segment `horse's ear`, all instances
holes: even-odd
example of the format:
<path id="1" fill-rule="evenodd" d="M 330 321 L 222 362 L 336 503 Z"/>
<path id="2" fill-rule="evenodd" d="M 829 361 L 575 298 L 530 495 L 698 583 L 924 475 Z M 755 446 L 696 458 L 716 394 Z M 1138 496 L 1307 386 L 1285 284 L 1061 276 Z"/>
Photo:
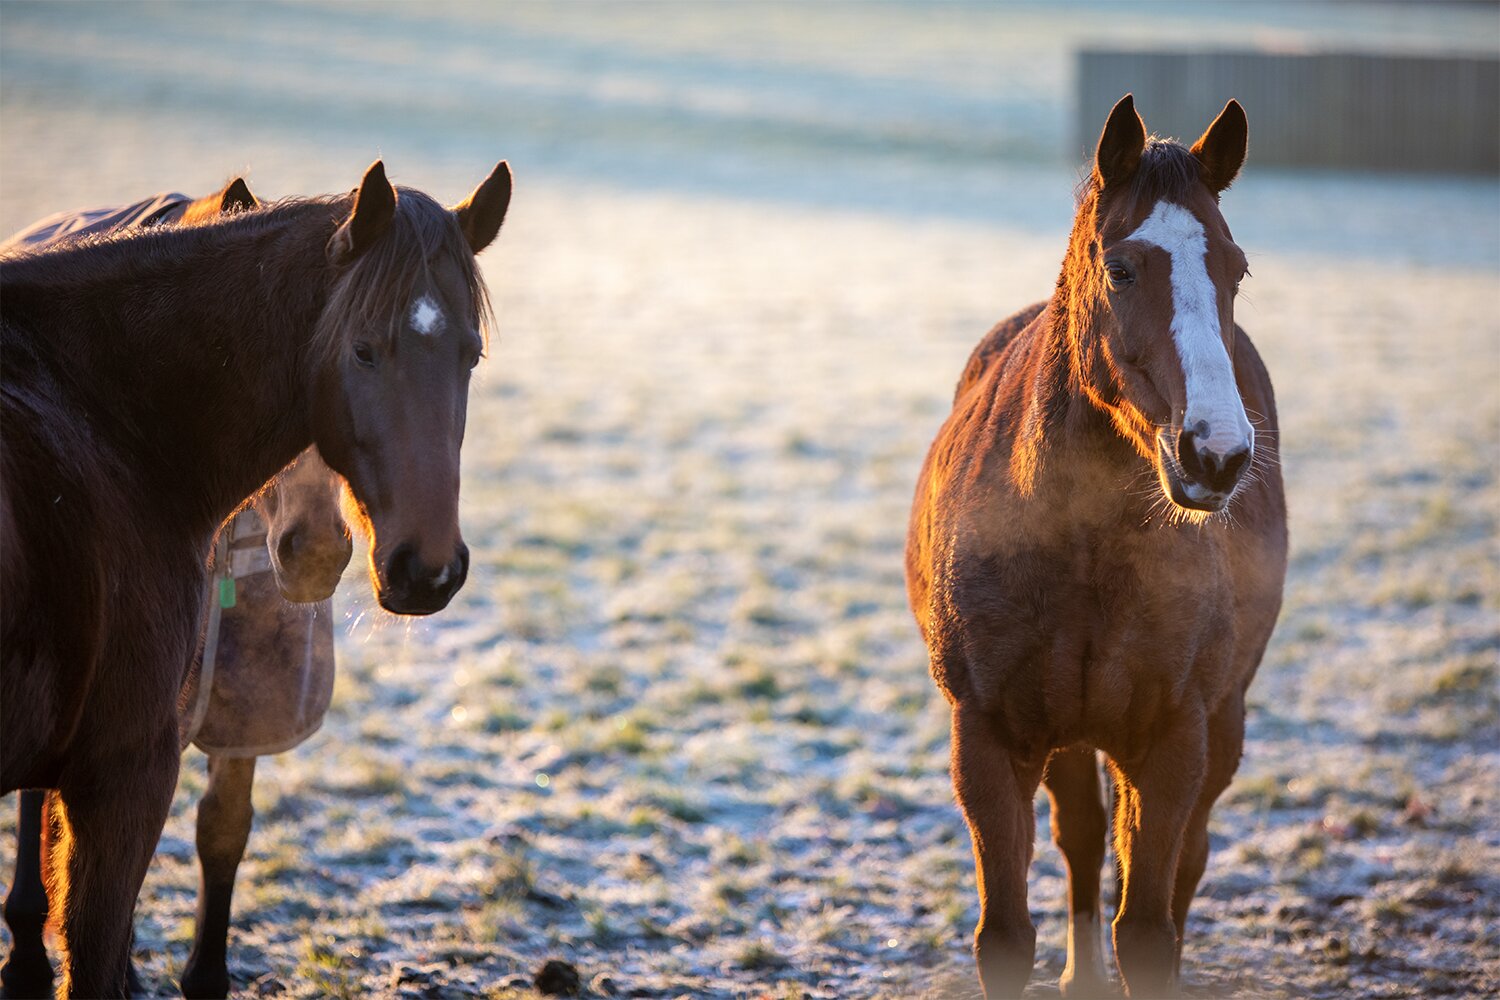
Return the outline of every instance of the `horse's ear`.
<path id="1" fill-rule="evenodd" d="M 1133 94 L 1127 93 L 1114 107 L 1101 134 L 1096 153 L 1095 176 L 1099 188 L 1109 188 L 1132 178 L 1137 170 L 1145 143 L 1146 133 L 1144 123 L 1134 107 Z"/>
<path id="2" fill-rule="evenodd" d="M 261 202 L 251 192 L 251 186 L 245 183 L 245 177 L 236 177 L 223 187 L 223 191 L 219 196 L 219 211 L 246 211 L 260 207 Z"/>
<path id="3" fill-rule="evenodd" d="M 512 193 L 512 176 L 507 161 L 501 161 L 484 181 L 462 202 L 453 208 L 467 242 L 473 253 L 478 254 L 496 238 L 504 219 Z"/>
<path id="4" fill-rule="evenodd" d="M 1204 181 L 1216 195 L 1230 186 L 1244 162 L 1248 144 L 1248 122 L 1242 106 L 1235 100 L 1231 99 L 1214 121 L 1191 148 L 1191 153 L 1202 163 Z"/>
<path id="5" fill-rule="evenodd" d="M 220 197 L 220 210 L 224 213 L 250 210 L 259 206 L 259 202 L 250 190 L 243 177 L 235 177 L 223 190 Z"/>
<path id="6" fill-rule="evenodd" d="M 386 230 L 393 220 L 396 203 L 396 192 L 386 177 L 382 161 L 377 160 L 368 169 L 354 194 L 355 202 L 350 215 L 335 232 L 330 242 L 330 255 L 336 262 L 347 262 L 364 253 Z"/>

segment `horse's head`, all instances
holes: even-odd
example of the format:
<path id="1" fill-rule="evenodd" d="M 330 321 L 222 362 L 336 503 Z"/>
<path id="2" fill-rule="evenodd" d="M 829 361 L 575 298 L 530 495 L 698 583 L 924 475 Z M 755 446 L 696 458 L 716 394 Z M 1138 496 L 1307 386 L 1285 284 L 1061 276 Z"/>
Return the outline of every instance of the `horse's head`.
<path id="1" fill-rule="evenodd" d="M 348 481 L 356 519 L 371 536 L 370 569 L 380 604 L 391 613 L 426 614 L 442 610 L 467 578 L 468 554 L 458 523 L 459 467 L 470 374 L 483 353 L 488 301 L 475 258 L 498 235 L 511 195 L 509 167 L 502 161 L 468 199 L 450 211 L 419 191 L 392 188 L 377 160 L 354 193 L 350 209 L 328 243 L 328 257 L 337 274 L 319 323 L 318 342 L 324 350 L 314 384 L 313 434 L 323 458 Z"/>
<path id="2" fill-rule="evenodd" d="M 1075 298 L 1084 299 L 1103 335 L 1081 379 L 1119 428 L 1154 465 L 1162 491 L 1181 509 L 1212 513 L 1226 508 L 1251 464 L 1255 437 L 1237 384 L 1233 361 L 1234 301 L 1248 264 L 1219 210 L 1219 194 L 1235 179 L 1247 150 L 1247 124 L 1243 108 L 1232 99 L 1190 150 L 1170 140 L 1150 138 L 1129 94 L 1115 106 L 1102 133 L 1070 256 Z M 1092 226 L 1084 226 L 1083 213 L 1091 212 Z"/>
<path id="3" fill-rule="evenodd" d="M 291 602 L 310 603 L 331 598 L 352 555 L 352 542 L 341 512 L 342 483 L 337 475 L 320 458 L 316 448 L 309 448 L 296 458 L 251 501 L 267 527 L 267 546 L 277 585 L 283 597 Z"/>

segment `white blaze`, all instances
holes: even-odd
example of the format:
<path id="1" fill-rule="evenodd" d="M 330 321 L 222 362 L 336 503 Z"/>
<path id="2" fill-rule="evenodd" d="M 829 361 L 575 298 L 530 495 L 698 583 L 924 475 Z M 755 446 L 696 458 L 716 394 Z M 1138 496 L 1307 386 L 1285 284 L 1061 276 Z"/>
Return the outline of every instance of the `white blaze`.
<path id="1" fill-rule="evenodd" d="M 442 321 L 442 314 L 440 309 L 434 304 L 430 298 L 424 295 L 415 302 L 411 315 L 412 326 L 420 333 L 424 335 L 432 335 L 440 328 Z"/>
<path id="2" fill-rule="evenodd" d="M 1207 424 L 1209 433 L 1197 440 L 1200 446 L 1222 457 L 1252 445 L 1253 433 L 1238 392 L 1231 362 L 1222 338 L 1215 288 L 1206 268 L 1206 235 L 1200 221 L 1181 205 L 1160 201 L 1150 215 L 1128 239 L 1150 244 L 1167 251 L 1171 264 L 1170 278 L 1174 310 L 1170 328 L 1183 366 L 1186 388 L 1185 429 L 1197 430 L 1200 424 Z"/>

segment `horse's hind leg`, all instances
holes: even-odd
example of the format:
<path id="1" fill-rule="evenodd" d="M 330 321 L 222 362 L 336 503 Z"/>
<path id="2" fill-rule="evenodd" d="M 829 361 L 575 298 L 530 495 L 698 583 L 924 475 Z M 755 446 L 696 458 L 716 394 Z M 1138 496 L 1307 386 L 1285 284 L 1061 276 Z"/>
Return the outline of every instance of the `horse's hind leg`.
<path id="1" fill-rule="evenodd" d="M 1145 753 L 1129 760 L 1110 762 L 1117 786 L 1117 809 L 1114 825 L 1116 852 L 1124 874 L 1124 888 L 1113 931 L 1116 958 L 1128 995 L 1139 998 L 1176 995 L 1177 929 L 1173 919 L 1172 904 L 1186 830 L 1203 786 L 1206 754 L 1204 721 L 1201 717 L 1181 716 L 1167 725 Z"/>
<path id="2" fill-rule="evenodd" d="M 4 904 L 4 918 L 11 935 L 11 950 L 0 972 L 0 997 L 49 997 L 52 992 L 53 970 L 47 956 L 43 936 L 48 913 L 48 901 L 42 876 L 42 817 L 45 792 L 41 790 L 22 790 L 19 794 L 19 806 L 15 876 Z"/>
<path id="3" fill-rule="evenodd" d="M 1241 698 L 1234 698 L 1210 720 L 1208 736 L 1208 766 L 1203 785 L 1186 830 L 1175 883 L 1172 908 L 1177 934 L 1175 973 L 1180 977 L 1181 962 L 1187 916 L 1206 865 L 1209 849 L 1208 826 L 1211 810 L 1218 797 L 1231 782 L 1241 757 L 1244 729 L 1244 707 Z"/>
<path id="4" fill-rule="evenodd" d="M 253 819 L 251 796 L 256 758 L 208 757 L 209 785 L 198 809 L 197 844 L 201 873 L 194 944 L 180 984 L 185 998 L 221 998 L 227 996 L 229 985 L 227 966 L 227 936 L 230 919 L 232 895 L 237 869 L 245 850 Z"/>
<path id="5" fill-rule="evenodd" d="M 1057 751 L 1049 758 L 1043 778 L 1051 801 L 1051 831 L 1067 865 L 1069 921 L 1067 945 L 1067 963 L 1059 983 L 1062 994 L 1071 997 L 1104 996 L 1110 988 L 1102 961 L 1100 926 L 1100 880 L 1108 831 L 1094 750 L 1071 749 Z"/>
<path id="6" fill-rule="evenodd" d="M 168 722 L 151 745 L 125 757 L 129 770 L 118 774 L 123 762 L 118 760 L 112 773 L 102 768 L 83 771 L 75 767 L 66 773 L 51 806 L 62 833 L 53 847 L 51 870 L 57 878 L 53 902 L 65 948 L 60 995 L 75 997 L 127 997 L 133 908 L 170 807 L 179 762 L 175 722 Z"/>
<path id="7" fill-rule="evenodd" d="M 976 862 L 981 909 L 974 947 L 983 988 L 988 998 L 1019 996 L 1030 976 L 1034 960 L 1036 932 L 1027 907 L 1027 878 L 1034 838 L 1034 812 L 1032 802 L 1040 776 L 1040 765 L 1018 760 L 995 739 L 993 722 L 983 713 L 961 706 L 954 708 L 952 735 L 952 772 L 956 796 L 970 827 Z"/>

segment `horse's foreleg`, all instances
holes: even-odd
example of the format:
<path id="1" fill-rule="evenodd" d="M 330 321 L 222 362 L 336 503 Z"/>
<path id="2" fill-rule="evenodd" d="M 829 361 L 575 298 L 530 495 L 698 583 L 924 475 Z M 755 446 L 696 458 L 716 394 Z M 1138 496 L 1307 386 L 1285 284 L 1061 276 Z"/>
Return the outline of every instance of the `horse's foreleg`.
<path id="1" fill-rule="evenodd" d="M 180 762 L 174 721 L 159 728 L 160 737 L 130 756 L 125 772 L 118 761 L 113 771 L 72 767 L 65 773 L 51 805 L 61 833 L 52 849 L 52 870 L 56 878 L 53 901 L 64 950 L 60 995 L 74 997 L 127 997 L 133 908 L 169 810 Z"/>
<path id="2" fill-rule="evenodd" d="M 1159 997 L 1176 995 L 1177 929 L 1173 919 L 1172 901 L 1185 834 L 1204 781 L 1206 754 L 1206 727 L 1201 716 L 1177 718 L 1138 759 L 1110 762 L 1117 789 L 1115 826 L 1116 852 L 1123 871 L 1123 894 L 1112 928 L 1116 959 L 1129 996 Z"/>
<path id="3" fill-rule="evenodd" d="M 1067 947 L 1067 963 L 1059 983 L 1062 994 L 1068 997 L 1105 995 L 1110 985 L 1103 966 L 1100 927 L 1100 881 L 1108 830 L 1094 750 L 1059 750 L 1049 758 L 1043 778 L 1051 801 L 1051 833 L 1067 864 L 1069 920 Z"/>
<path id="4" fill-rule="evenodd" d="M 22 790 L 19 794 L 16 867 L 13 883 L 4 903 L 4 918 L 11 935 L 11 950 L 0 970 L 0 995 L 7 998 L 51 996 L 53 971 L 46 952 L 43 935 L 48 914 L 48 899 L 43 881 L 41 855 L 43 802 L 46 793 L 41 790 Z"/>
<path id="5" fill-rule="evenodd" d="M 1241 757 L 1244 729 L 1244 707 L 1241 699 L 1235 698 L 1231 703 L 1222 707 L 1210 721 L 1208 733 L 1208 764 L 1204 782 L 1186 830 L 1174 888 L 1172 910 L 1177 932 L 1177 947 L 1174 973 L 1180 978 L 1181 961 L 1187 916 L 1206 865 L 1209 851 L 1208 824 L 1211 810 L 1218 797 L 1231 782 Z"/>
<path id="6" fill-rule="evenodd" d="M 1031 974 L 1035 951 L 1035 930 L 1027 906 L 1027 878 L 1034 838 L 1033 797 L 1040 778 L 1040 766 L 1019 761 L 995 739 L 993 722 L 982 712 L 960 706 L 954 709 L 952 735 L 952 773 L 956 796 L 970 828 L 976 862 L 981 911 L 974 948 L 982 985 L 988 998 L 1019 996 Z"/>
<path id="7" fill-rule="evenodd" d="M 201 871 L 194 944 L 180 984 L 185 998 L 222 998 L 228 994 L 227 940 L 236 870 L 243 856 L 253 820 L 252 793 L 255 758 L 208 757 L 209 785 L 197 812 L 197 847 Z"/>

